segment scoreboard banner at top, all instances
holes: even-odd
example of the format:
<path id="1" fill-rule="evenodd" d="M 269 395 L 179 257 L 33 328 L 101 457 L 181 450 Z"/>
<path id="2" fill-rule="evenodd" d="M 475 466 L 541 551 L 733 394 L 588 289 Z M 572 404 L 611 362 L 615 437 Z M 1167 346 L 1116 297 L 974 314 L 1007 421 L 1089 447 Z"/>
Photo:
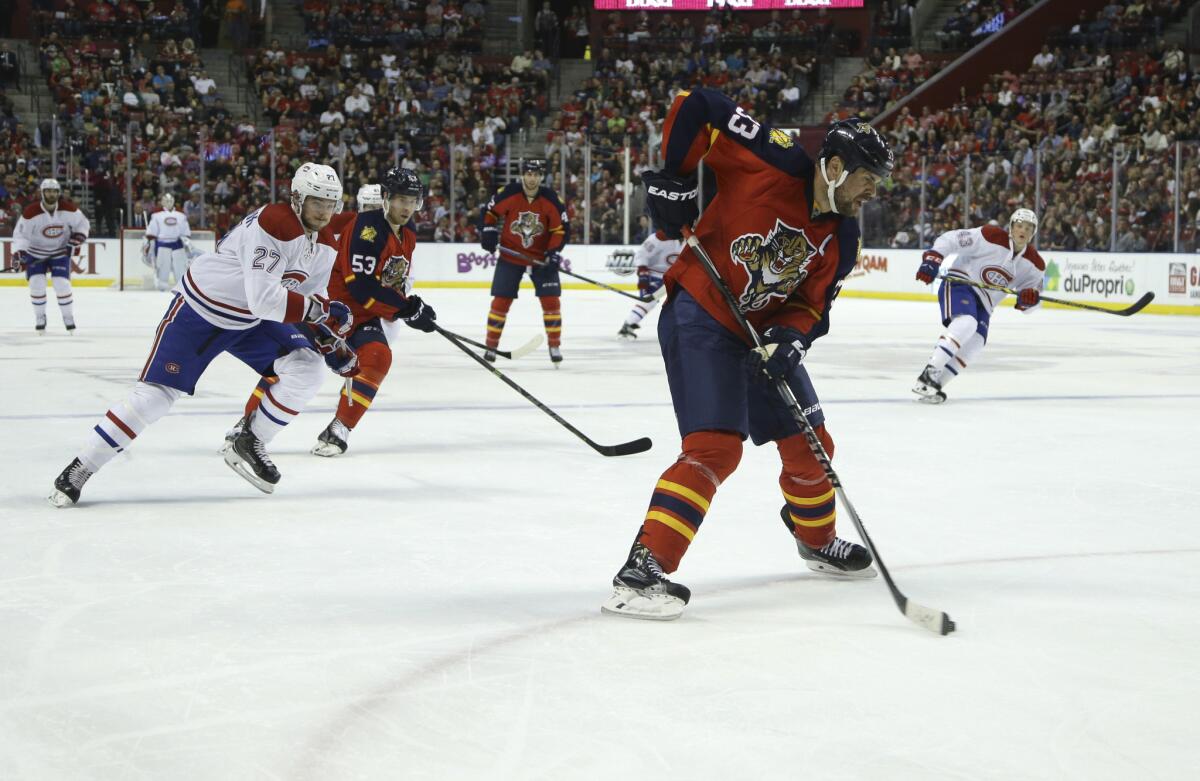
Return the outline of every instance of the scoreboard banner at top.
<path id="1" fill-rule="evenodd" d="M 594 0 L 594 9 L 599 10 L 645 10 L 678 11 L 736 10 L 757 10 L 862 8 L 865 0 Z"/>

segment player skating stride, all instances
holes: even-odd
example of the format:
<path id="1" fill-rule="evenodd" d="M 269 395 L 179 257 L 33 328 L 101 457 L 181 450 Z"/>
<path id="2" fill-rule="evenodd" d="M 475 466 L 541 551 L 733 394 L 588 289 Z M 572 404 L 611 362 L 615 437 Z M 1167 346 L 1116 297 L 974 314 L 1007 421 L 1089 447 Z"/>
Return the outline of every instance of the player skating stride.
<path id="1" fill-rule="evenodd" d="M 633 262 L 636 266 L 638 278 L 638 292 L 646 301 L 635 304 L 617 334 L 619 338 L 630 340 L 635 339 L 642 320 L 658 305 L 659 299 L 654 295 L 663 284 L 663 277 L 678 257 L 682 247 L 681 240 L 668 238 L 662 230 L 655 230 L 634 252 Z"/>
<path id="2" fill-rule="evenodd" d="M 161 209 L 152 214 L 145 232 L 142 252 L 143 262 L 148 268 L 145 289 L 155 288 L 161 292 L 170 289 L 172 275 L 176 284 L 180 282 L 194 252 L 191 242 L 191 231 L 186 215 L 175 209 L 175 199 L 169 192 L 160 198 Z"/>
<path id="3" fill-rule="evenodd" d="M 493 298 L 486 329 L 487 360 L 494 361 L 508 312 L 518 293 L 521 280 L 528 269 L 543 311 L 543 318 L 551 362 L 557 365 L 561 360 L 561 286 L 558 270 L 562 250 L 568 238 L 569 226 L 565 208 L 555 192 L 542 184 L 546 171 L 545 160 L 530 159 L 523 162 L 520 182 L 511 183 L 494 195 L 483 209 L 481 224 L 481 247 L 486 253 L 498 253 L 491 291 Z"/>
<path id="4" fill-rule="evenodd" d="M 355 372 L 355 355 L 336 336 L 348 330 L 352 321 L 348 306 L 325 298 L 325 288 L 337 251 L 327 225 L 341 202 L 342 186 L 335 171 L 328 166 L 305 162 L 291 181 L 291 204 L 269 204 L 250 214 L 221 240 L 215 251 L 197 257 L 175 289 L 137 383 L 125 400 L 110 408 L 90 433 L 82 450 L 57 478 L 49 502 L 61 508 L 77 503 L 83 486 L 92 475 L 131 444 L 144 429 L 165 415 L 182 394 L 193 394 L 196 383 L 213 359 L 226 351 L 261 374 L 279 377 L 245 428 L 234 439 L 224 456 L 227 464 L 263 492 L 271 493 L 281 476 L 264 449 L 318 391 L 327 364 L 340 374 Z"/>
<path id="5" fill-rule="evenodd" d="M 47 299 L 46 275 L 49 270 L 65 328 L 72 333 L 76 327 L 73 311 L 73 294 L 70 280 L 72 256 L 88 237 L 90 226 L 88 219 L 72 202 L 61 198 L 61 188 L 57 180 L 47 178 L 40 183 L 38 201 L 26 207 L 14 227 L 12 264 L 15 271 L 25 271 L 35 318 L 35 330 L 44 335 L 47 323 L 46 309 Z"/>
<path id="6" fill-rule="evenodd" d="M 1037 231 L 1037 216 L 1032 210 L 1021 208 L 1012 213 L 1007 230 L 989 225 L 974 229 L 949 231 L 941 235 L 924 254 L 916 279 L 929 285 L 937 278 L 942 261 L 949 256 L 956 256 L 945 273 L 938 294 L 942 323 L 947 329 L 938 339 L 932 354 L 912 389 L 919 401 L 936 405 L 946 400 L 945 386 L 962 372 L 982 351 L 987 341 L 991 314 L 1007 293 L 1000 290 L 984 289 L 954 282 L 958 279 L 1017 290 L 1016 309 L 1027 313 L 1038 305 L 1044 280 L 1045 263 L 1031 243 Z"/>
<path id="7" fill-rule="evenodd" d="M 320 435 L 311 452 L 317 456 L 332 457 L 346 453 L 350 434 L 372 403 L 391 366 L 392 354 L 382 320 L 401 321 L 408 326 L 427 333 L 433 331 L 437 313 L 412 292 L 412 260 L 417 239 L 411 217 L 423 207 L 423 188 L 417 175 L 409 169 L 393 168 L 383 178 L 381 198 L 382 208 L 359 213 L 354 221 L 341 231 L 337 260 L 329 280 L 328 289 L 330 298 L 346 304 L 353 314 L 353 330 L 345 339 L 359 357 L 359 370 L 342 391 L 334 418 Z M 259 405 L 277 379 L 265 376 L 248 401 L 246 411 L 249 416 Z M 363 207 L 361 190 L 357 202 Z"/>
<path id="8" fill-rule="evenodd" d="M 781 457 L 782 519 L 810 569 L 843 577 L 874 577 L 871 554 L 863 547 L 835 536 L 835 491 L 773 383 L 786 379 L 827 453 L 834 453 L 819 401 L 802 362 L 813 342 L 829 330 L 829 311 L 844 279 L 855 267 L 861 238 L 854 215 L 892 170 L 893 156 L 880 134 L 857 118 L 831 125 L 816 163 L 785 133 L 761 124 L 722 94 L 702 88 L 676 96 L 664 125 L 664 170 L 643 174 L 651 218 L 668 237 L 676 237 L 697 215 L 695 171 L 701 158 L 717 176 L 718 191 L 694 232 L 713 259 L 721 279 L 732 289 L 742 312 L 767 345 L 752 352 L 743 330 L 697 255 L 686 246 L 665 278 L 669 296 L 659 319 L 658 330 L 683 451 L 659 479 L 629 556 L 613 580 L 614 592 L 602 609 L 624 616 L 659 620 L 677 618 L 691 597 L 688 588 L 668 580 L 702 524 L 718 486 L 736 470 L 747 435 L 757 445 L 774 441 Z"/>

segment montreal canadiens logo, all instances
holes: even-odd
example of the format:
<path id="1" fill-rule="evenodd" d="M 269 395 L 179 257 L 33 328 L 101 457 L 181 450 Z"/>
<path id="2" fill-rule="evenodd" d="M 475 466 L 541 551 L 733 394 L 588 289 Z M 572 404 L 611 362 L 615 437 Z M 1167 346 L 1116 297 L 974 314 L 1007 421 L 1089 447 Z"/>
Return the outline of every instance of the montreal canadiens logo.
<path id="1" fill-rule="evenodd" d="M 165 224 L 173 226 L 173 225 L 177 224 L 177 219 L 173 217 L 168 217 L 164 219 Z"/>
<path id="2" fill-rule="evenodd" d="M 981 274 L 981 279 L 987 284 L 1005 287 L 1012 281 L 1013 277 L 1009 272 L 1002 268 L 993 266 L 989 266 L 982 269 Z"/>
<path id="3" fill-rule="evenodd" d="M 295 290 L 306 280 L 308 275 L 300 271 L 294 270 L 283 273 L 281 285 L 288 290 Z"/>
<path id="4" fill-rule="evenodd" d="M 54 239 L 62 236 L 65 232 L 64 226 L 59 225 L 49 225 L 42 229 L 42 235 L 47 238 Z"/>

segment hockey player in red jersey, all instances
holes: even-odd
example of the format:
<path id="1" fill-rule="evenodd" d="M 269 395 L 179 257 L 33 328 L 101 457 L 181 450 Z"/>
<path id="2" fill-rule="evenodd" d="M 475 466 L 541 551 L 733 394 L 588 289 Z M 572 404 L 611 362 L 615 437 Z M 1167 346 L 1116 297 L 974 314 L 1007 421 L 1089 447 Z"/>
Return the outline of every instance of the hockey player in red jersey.
<path id="1" fill-rule="evenodd" d="M 788 134 L 761 124 L 718 91 L 703 89 L 678 94 L 670 109 L 663 132 L 664 169 L 643 174 L 649 211 L 655 226 L 674 238 L 696 217 L 696 168 L 700 160 L 716 175 L 717 191 L 694 230 L 750 323 L 762 335 L 766 348 L 754 351 L 698 257 L 687 246 L 666 276 L 668 298 L 657 327 L 683 450 L 658 481 L 628 558 L 614 579 L 614 594 L 603 606 L 604 611 L 637 618 L 669 619 L 678 617 L 691 596 L 687 588 L 665 578 L 675 570 L 701 525 L 718 486 L 736 470 L 747 435 L 757 445 L 774 442 L 781 457 L 782 518 L 810 569 L 844 577 L 869 577 L 875 574 L 868 550 L 835 536 L 835 492 L 772 383 L 786 378 L 829 455 L 834 453 L 820 404 L 802 361 L 816 339 L 828 332 L 832 302 L 857 259 L 861 239 L 854 214 L 890 173 L 894 159 L 884 139 L 858 118 L 832 124 L 815 163 Z"/>
<path id="2" fill-rule="evenodd" d="M 360 212 L 352 221 L 339 227 L 338 256 L 328 282 L 329 297 L 348 305 L 354 318 L 354 327 L 345 340 L 357 354 L 359 370 L 341 393 L 335 417 L 321 434 L 311 452 L 315 455 L 333 457 L 347 452 L 350 433 L 371 405 L 391 366 L 392 353 L 381 321 L 400 321 L 417 330 L 433 332 L 437 313 L 417 295 L 412 294 L 411 265 L 417 239 L 410 220 L 423 206 L 423 188 L 417 175 L 409 169 L 393 168 L 386 173 L 380 186 L 383 208 Z M 264 376 L 247 402 L 246 415 L 250 414 L 275 380 Z"/>
<path id="3" fill-rule="evenodd" d="M 523 162 L 520 182 L 511 183 L 494 195 L 482 211 L 481 244 L 484 251 L 498 254 L 491 291 L 493 298 L 487 324 L 485 357 L 493 362 L 510 306 L 517 296 L 521 280 L 528 269 L 543 311 L 543 318 L 551 361 L 557 364 L 562 361 L 561 344 L 561 286 L 558 270 L 560 253 L 568 238 L 569 225 L 565 208 L 553 189 L 541 185 L 547 169 L 544 160 L 531 159 Z"/>

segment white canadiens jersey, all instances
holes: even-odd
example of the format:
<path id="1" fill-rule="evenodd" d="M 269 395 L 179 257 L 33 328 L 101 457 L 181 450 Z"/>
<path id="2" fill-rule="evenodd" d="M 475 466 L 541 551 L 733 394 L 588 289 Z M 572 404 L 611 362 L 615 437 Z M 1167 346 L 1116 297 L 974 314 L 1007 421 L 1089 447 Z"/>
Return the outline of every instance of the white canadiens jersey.
<path id="1" fill-rule="evenodd" d="M 639 267 L 647 267 L 653 273 L 659 275 L 665 274 L 678 257 L 682 249 L 682 241 L 667 238 L 660 232 L 656 232 L 648 237 L 636 250 L 634 256 L 634 264 Z"/>
<path id="2" fill-rule="evenodd" d="M 1020 255 L 1015 255 L 1008 232 L 996 226 L 984 226 L 980 228 L 949 231 L 938 237 L 930 251 L 942 258 L 955 256 L 946 271 L 946 276 L 963 278 L 978 282 L 1019 290 L 1030 288 L 1042 289 L 1045 266 L 1043 259 L 1030 244 Z M 989 312 L 1007 295 L 1001 291 L 976 288 L 974 291 Z"/>
<path id="3" fill-rule="evenodd" d="M 191 308 L 213 325 L 230 330 L 246 330 L 261 321 L 300 322 L 306 312 L 309 294 L 324 294 L 337 253 L 334 237 L 328 226 L 310 239 L 295 213 L 288 204 L 270 204 L 252 213 L 221 239 L 215 252 L 205 253 L 194 259 L 175 289 L 183 294 Z"/>
<path id="4" fill-rule="evenodd" d="M 39 260 L 58 258 L 71 255 L 73 251 L 68 242 L 72 234 L 81 234 L 85 239 L 90 231 L 89 219 L 72 203 L 62 199 L 53 213 L 46 212 L 40 200 L 26 207 L 14 228 L 12 248 L 14 252 L 22 251 Z"/>
<path id="5" fill-rule="evenodd" d="M 160 210 L 152 214 L 145 232 L 145 238 L 155 240 L 158 247 L 178 248 L 182 246 L 182 239 L 191 237 L 190 227 L 186 215 L 176 210 Z"/>

